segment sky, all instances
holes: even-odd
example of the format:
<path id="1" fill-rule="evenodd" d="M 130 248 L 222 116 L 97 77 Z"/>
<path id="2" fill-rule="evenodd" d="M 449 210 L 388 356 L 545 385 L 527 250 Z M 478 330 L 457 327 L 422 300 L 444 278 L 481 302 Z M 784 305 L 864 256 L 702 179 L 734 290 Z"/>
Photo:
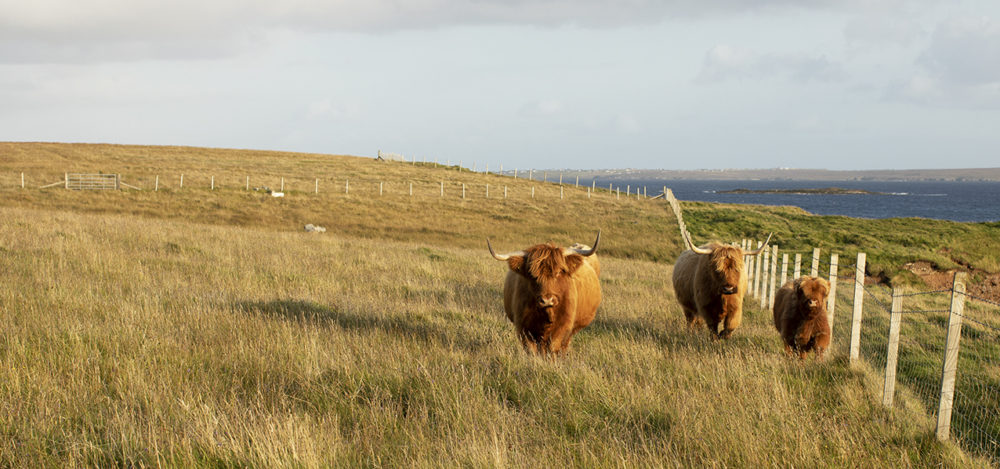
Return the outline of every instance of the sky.
<path id="1" fill-rule="evenodd" d="M 736 168 L 899 169 L 1000 167 L 1000 1 L 994 0 L 305 0 L 0 0 L 0 141 L 89 142 L 258 149 L 373 156 L 380 150 L 426 161 L 459 162 L 472 167 L 605 169 L 609 168 L 713 169 Z"/>

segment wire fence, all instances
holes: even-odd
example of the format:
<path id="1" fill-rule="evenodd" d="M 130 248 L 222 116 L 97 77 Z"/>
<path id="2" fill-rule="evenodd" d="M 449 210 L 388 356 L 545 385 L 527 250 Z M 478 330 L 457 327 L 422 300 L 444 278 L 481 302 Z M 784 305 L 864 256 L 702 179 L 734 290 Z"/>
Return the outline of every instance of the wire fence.
<path id="1" fill-rule="evenodd" d="M 521 176 L 476 171 L 460 168 L 458 171 L 443 171 L 435 178 L 393 179 L 370 174 L 354 174 L 337 177 L 309 177 L 268 174 L 245 175 L 231 170 L 224 170 L 215 175 L 205 172 L 156 174 L 138 173 L 129 175 L 111 174 L 96 174 L 92 175 L 43 173 L 0 173 L 0 190 L 57 190 L 70 187 L 71 176 L 118 176 L 122 187 L 133 190 L 174 193 L 182 191 L 240 191 L 299 196 L 336 195 L 362 197 L 388 197 L 484 199 L 565 199 L 646 200 L 660 197 L 659 188 L 610 182 L 603 185 L 594 180 L 581 185 L 579 179 L 564 182 L 561 173 L 556 179 L 546 173 L 522 172 Z M 471 174 L 492 176 L 495 182 L 471 181 Z"/>
<path id="2" fill-rule="evenodd" d="M 865 254 L 858 254 L 857 262 L 840 264 L 837 254 L 830 255 L 829 260 L 819 257 L 817 249 L 807 253 L 785 253 L 779 255 L 776 248 L 769 256 L 747 256 L 749 295 L 759 301 L 762 308 L 774 307 L 770 291 L 781 285 L 774 276 L 767 277 L 764 272 L 775 271 L 775 261 L 783 264 L 777 272 L 800 270 L 802 275 L 810 275 L 815 265 L 816 275 L 832 282 L 828 314 L 833 335 L 829 353 L 849 356 L 852 364 L 869 367 L 885 380 L 880 391 L 884 405 L 894 407 L 898 396 L 908 406 L 917 407 L 937 423 L 935 430 L 939 440 L 952 439 L 968 451 L 983 456 L 1000 466 L 1000 302 L 967 293 L 965 289 L 965 274 L 958 272 L 951 287 L 917 291 L 890 288 L 863 275 Z M 803 261 L 805 265 L 787 266 L 792 256 Z M 758 242 L 744 240 L 741 245 L 756 247 Z"/>

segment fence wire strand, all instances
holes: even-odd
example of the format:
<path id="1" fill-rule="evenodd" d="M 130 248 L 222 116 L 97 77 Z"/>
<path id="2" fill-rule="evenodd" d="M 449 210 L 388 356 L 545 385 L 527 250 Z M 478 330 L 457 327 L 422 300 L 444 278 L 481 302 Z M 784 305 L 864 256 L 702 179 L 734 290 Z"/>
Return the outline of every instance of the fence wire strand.
<path id="1" fill-rule="evenodd" d="M 1000 340 L 1000 327 L 967 310 L 962 314 L 963 328 L 951 422 L 951 437 L 966 450 L 990 459 L 993 464 L 1000 465 Z M 896 298 L 905 298 L 901 327 L 897 366 L 897 398 L 905 398 L 921 407 L 927 415 L 936 420 L 941 396 L 941 376 L 950 310 L 947 306 L 952 288 L 897 294 Z M 855 287 L 861 286 L 863 307 L 859 348 L 860 358 L 870 365 L 876 373 L 884 374 L 888 337 L 886 333 L 891 315 L 892 290 L 880 284 L 865 285 L 864 277 L 837 276 L 839 282 L 834 309 L 834 342 L 843 350 L 849 349 Z M 1000 307 L 1000 303 L 965 293 L 966 299 Z M 991 310 L 984 314 L 997 314 L 986 318 L 1000 317 L 1000 310 Z"/>

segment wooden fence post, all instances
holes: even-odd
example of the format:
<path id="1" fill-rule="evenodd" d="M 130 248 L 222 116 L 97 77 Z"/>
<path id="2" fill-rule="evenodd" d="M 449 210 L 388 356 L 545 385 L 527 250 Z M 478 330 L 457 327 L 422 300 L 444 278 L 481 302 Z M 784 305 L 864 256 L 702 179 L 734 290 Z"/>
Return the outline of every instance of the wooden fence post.
<path id="1" fill-rule="evenodd" d="M 282 176 L 281 181 L 280 192 L 284 192 L 284 179 Z"/>
<path id="2" fill-rule="evenodd" d="M 579 187 L 579 175 L 577 175 L 576 178 L 575 186 Z"/>
<path id="3" fill-rule="evenodd" d="M 383 183 L 384 182 L 380 181 L 379 188 L 379 195 L 382 196 L 383 194 Z"/>
<path id="4" fill-rule="evenodd" d="M 183 188 L 183 182 L 184 176 L 182 173 L 180 176 L 180 182 L 179 187 L 182 188 Z"/>
<path id="5" fill-rule="evenodd" d="M 533 199 L 535 196 L 535 188 L 533 185 L 531 188 L 531 198 Z"/>
<path id="6" fill-rule="evenodd" d="M 863 311 L 864 288 L 866 260 L 866 254 L 860 251 L 857 256 L 855 275 L 852 324 L 850 346 L 849 362 L 853 364 L 858 360 L 860 349 L 860 336 Z"/>
<path id="7" fill-rule="evenodd" d="M 838 278 L 838 267 L 839 255 L 835 253 L 831 253 L 830 263 L 829 278 L 830 288 L 828 296 L 827 314 L 828 322 L 831 332 L 831 338 L 834 337 L 833 333 L 834 319 L 835 315 L 836 297 Z"/>
<path id="8" fill-rule="evenodd" d="M 587 196 L 589 200 L 591 197 L 591 189 L 589 188 L 587 188 Z"/>
<path id="9" fill-rule="evenodd" d="M 413 194 L 413 184 L 411 181 L 409 184 L 409 194 L 412 198 Z"/>
<path id="10" fill-rule="evenodd" d="M 505 199 L 508 198 L 508 186 L 505 185 L 504 188 L 504 197 Z"/>
<path id="11" fill-rule="evenodd" d="M 561 186 L 563 182 L 563 174 L 564 173 L 560 172 L 559 179 L 559 185 Z"/>
<path id="12" fill-rule="evenodd" d="M 530 168 L 529 171 L 529 180 L 533 180 L 533 168 Z"/>
<path id="13" fill-rule="evenodd" d="M 901 309 L 902 296 L 900 296 L 899 287 L 893 287 L 887 352 L 885 370 L 885 376 L 883 396 L 883 406 L 891 408 L 893 405 L 898 356 L 899 337 L 902 316 Z"/>
<path id="14" fill-rule="evenodd" d="M 770 249 L 764 249 L 762 253 L 761 281 L 757 284 L 755 284 L 759 290 L 755 292 L 761 307 L 764 308 L 767 302 L 766 295 L 768 280 L 770 253 Z"/>
<path id="15" fill-rule="evenodd" d="M 154 191 L 158 191 L 158 174 L 155 178 L 154 187 Z M 67 189 L 68 187 L 68 174 L 67 176 Z"/>
<path id="16" fill-rule="evenodd" d="M 349 179 L 345 179 L 345 194 L 349 194 Z"/>
<path id="17" fill-rule="evenodd" d="M 67 190 L 69 188 L 68 173 L 64 173 L 64 186 Z M 157 177 L 158 179 L 158 176 Z"/>
<path id="18" fill-rule="evenodd" d="M 462 183 L 462 199 L 465 199 L 466 197 L 466 187 L 465 183 Z"/>
<path id="19" fill-rule="evenodd" d="M 547 182 L 547 171 L 543 171 L 543 182 Z"/>
<path id="20" fill-rule="evenodd" d="M 211 176 L 211 190 L 214 190 L 214 185 L 215 187 L 214 180 L 214 176 Z"/>
<path id="21" fill-rule="evenodd" d="M 485 194 L 485 198 L 489 199 L 489 184 L 486 184 Z"/>
<path id="22" fill-rule="evenodd" d="M 778 246 L 774 245 L 772 248 L 770 282 L 770 286 L 767 298 L 768 298 L 767 305 L 768 310 L 773 309 L 775 297 L 777 277 Z"/>
<path id="23" fill-rule="evenodd" d="M 315 179 L 315 186 L 314 193 L 318 194 L 318 179 L 319 178 Z"/>
<path id="24" fill-rule="evenodd" d="M 444 181 L 441 181 L 440 186 L 440 197 L 443 197 L 444 193 Z"/>
<path id="25" fill-rule="evenodd" d="M 22 171 L 21 176 L 21 188 L 24 189 L 25 187 L 25 181 L 24 174 Z"/>
<path id="26" fill-rule="evenodd" d="M 591 192 L 596 191 L 596 178 L 592 180 L 592 185 Z"/>
<path id="27" fill-rule="evenodd" d="M 515 168 L 514 174 L 513 178 L 516 180 L 517 179 L 518 169 L 519 168 Z"/>
<path id="28" fill-rule="evenodd" d="M 246 176 L 246 189 L 248 192 L 249 188 L 249 176 Z"/>
<path id="29" fill-rule="evenodd" d="M 564 198 L 563 189 L 563 188 L 560 184 L 560 198 L 561 200 Z"/>
<path id="30" fill-rule="evenodd" d="M 746 255 L 747 247 L 746 242 L 746 238 L 742 238 L 740 243 L 739 245 L 743 253 L 743 257 L 742 260 L 744 263 L 744 268 L 745 270 L 748 265 L 748 256 Z M 665 191 L 664 189 L 664 193 L 665 195 Z"/>
<path id="31" fill-rule="evenodd" d="M 789 258 L 787 253 L 783 253 L 782 256 L 781 279 L 778 288 L 779 288 L 785 284 L 787 280 Z"/>
<path id="32" fill-rule="evenodd" d="M 794 264 L 793 275 L 792 279 L 798 279 L 801 275 L 801 260 L 802 256 L 801 253 L 796 253 L 794 259 Z"/>
<path id="33" fill-rule="evenodd" d="M 762 258 L 763 252 L 756 254 L 755 267 L 754 290 L 754 296 L 759 299 L 759 292 L 761 276 L 762 264 L 763 259 Z M 762 242 L 758 241 L 757 249 L 759 249 L 763 246 Z"/>
<path id="34" fill-rule="evenodd" d="M 954 397 L 954 393 L 961 335 L 962 320 L 964 311 L 965 301 L 964 295 L 966 288 L 965 284 L 967 275 L 965 272 L 956 272 L 953 283 L 947 338 L 943 364 L 936 434 L 938 440 L 943 441 L 948 440 L 950 436 L 950 428 Z"/>
<path id="35" fill-rule="evenodd" d="M 756 255 L 748 255 L 746 264 L 748 268 L 747 270 L 748 280 L 748 288 L 752 288 L 753 282 L 753 278 L 755 273 L 755 269 Z M 748 250 L 752 250 L 754 246 L 754 240 L 750 239 L 748 242 Z"/>
<path id="36" fill-rule="evenodd" d="M 812 258 L 811 271 L 810 275 L 814 277 L 818 276 L 818 271 L 820 256 L 820 248 L 813 248 Z"/>

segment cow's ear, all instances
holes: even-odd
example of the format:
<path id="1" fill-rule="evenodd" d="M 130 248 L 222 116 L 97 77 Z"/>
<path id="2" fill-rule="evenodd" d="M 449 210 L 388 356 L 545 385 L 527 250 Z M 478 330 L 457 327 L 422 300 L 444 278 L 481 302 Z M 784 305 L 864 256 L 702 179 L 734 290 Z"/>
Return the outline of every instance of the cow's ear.
<path id="1" fill-rule="evenodd" d="M 523 268 L 525 264 L 525 256 L 512 256 L 507 259 L 508 265 L 511 271 L 521 273 Z"/>
<path id="2" fill-rule="evenodd" d="M 567 256 L 566 255 L 565 259 L 567 267 L 567 273 L 571 275 L 584 263 L 584 257 L 579 254 L 571 254 Z"/>

